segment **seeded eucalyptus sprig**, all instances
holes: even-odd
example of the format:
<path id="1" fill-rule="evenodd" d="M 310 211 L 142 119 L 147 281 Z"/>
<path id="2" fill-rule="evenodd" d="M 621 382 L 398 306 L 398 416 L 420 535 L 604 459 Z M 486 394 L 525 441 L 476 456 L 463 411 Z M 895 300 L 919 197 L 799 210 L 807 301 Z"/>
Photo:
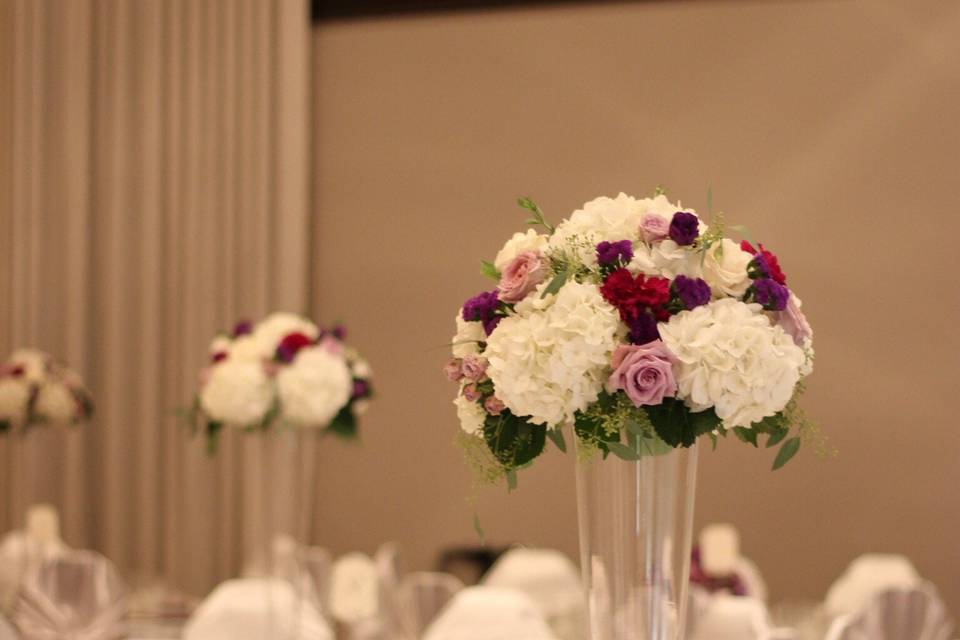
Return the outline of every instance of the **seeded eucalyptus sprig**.
<path id="1" fill-rule="evenodd" d="M 526 220 L 526 224 L 533 226 L 539 225 L 544 227 L 550 235 L 556 229 L 547 222 L 539 206 L 529 197 L 520 197 L 517 202 L 519 206 L 531 212 L 531 217 Z"/>

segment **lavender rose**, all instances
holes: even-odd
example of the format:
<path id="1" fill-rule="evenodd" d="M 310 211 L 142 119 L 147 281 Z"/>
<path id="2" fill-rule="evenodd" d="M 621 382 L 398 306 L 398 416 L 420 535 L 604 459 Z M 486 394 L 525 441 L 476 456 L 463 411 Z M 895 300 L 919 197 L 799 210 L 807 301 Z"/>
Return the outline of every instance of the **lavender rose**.
<path id="1" fill-rule="evenodd" d="M 692 245 L 699 234 L 699 219 L 695 214 L 681 211 L 674 214 L 669 226 L 669 237 L 681 246 Z"/>
<path id="2" fill-rule="evenodd" d="M 478 382 L 486 377 L 486 371 L 488 364 L 486 359 L 469 355 L 464 357 L 461 363 L 460 370 L 462 377 L 473 382 Z"/>
<path id="3" fill-rule="evenodd" d="M 669 237 L 670 227 L 670 221 L 658 214 L 648 213 L 643 216 L 640 223 L 640 236 L 648 243 L 657 242 L 665 239 Z"/>
<path id="4" fill-rule="evenodd" d="M 813 335 L 812 329 L 801 309 L 802 302 L 797 296 L 791 293 L 787 301 L 784 309 L 773 314 L 775 320 L 783 329 L 786 333 L 792 337 L 797 345 L 803 347 L 807 341 L 811 339 Z"/>
<path id="5" fill-rule="evenodd" d="M 503 271 L 498 287 L 500 300 L 510 303 L 518 302 L 524 298 L 540 284 L 547 276 L 547 266 L 545 261 L 539 253 L 534 251 L 525 251 L 516 256 Z"/>
<path id="6" fill-rule="evenodd" d="M 482 395 L 478 388 L 476 384 L 472 383 L 463 387 L 462 392 L 463 397 L 467 400 L 471 402 L 476 402 L 481 399 Z"/>
<path id="7" fill-rule="evenodd" d="M 458 382 L 463 378 L 462 367 L 462 362 L 459 358 L 454 358 L 444 365 L 443 371 L 448 380 L 452 382 Z"/>
<path id="8" fill-rule="evenodd" d="M 506 407 L 504 403 L 500 399 L 493 395 L 491 395 L 485 399 L 483 404 L 486 411 L 488 413 L 495 416 L 500 414 Z"/>
<path id="9" fill-rule="evenodd" d="M 676 359 L 661 340 L 657 340 L 642 346 L 632 345 L 619 345 L 613 353 L 612 364 L 614 371 L 607 383 L 607 390 L 611 392 L 623 389 L 636 407 L 661 404 L 665 397 L 675 397 L 677 386 L 673 373 L 672 366 Z"/>

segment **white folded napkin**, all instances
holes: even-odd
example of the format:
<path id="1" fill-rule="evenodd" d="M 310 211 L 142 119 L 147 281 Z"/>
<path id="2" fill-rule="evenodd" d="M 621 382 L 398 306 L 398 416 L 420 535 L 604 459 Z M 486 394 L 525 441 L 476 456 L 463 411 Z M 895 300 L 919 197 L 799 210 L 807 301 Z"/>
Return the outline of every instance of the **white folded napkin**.
<path id="1" fill-rule="evenodd" d="M 515 548 L 502 555 L 483 579 L 484 586 L 513 588 L 523 592 L 532 599 L 555 634 L 562 640 L 577 640 L 583 637 L 585 626 L 585 598 L 579 570 L 569 558 L 558 551 L 547 549 Z"/>
<path id="2" fill-rule="evenodd" d="M 909 559 L 901 555 L 865 554 L 855 559 L 830 588 L 826 596 L 825 607 L 827 614 L 832 617 L 845 614 L 854 614 L 863 609 L 875 595 L 892 588 L 907 588 L 920 586 L 921 578 Z"/>
<path id="3" fill-rule="evenodd" d="M 526 594 L 514 589 L 481 586 L 467 588 L 459 592 L 447 607 L 430 626 L 424 635 L 422 640 L 556 640 L 535 603 Z"/>
<path id="4" fill-rule="evenodd" d="M 285 580 L 272 578 L 250 578 L 226 581 L 220 584 L 201 604 L 188 622 L 183 633 L 183 640 L 271 640 L 295 636 L 298 640 L 333 640 L 333 634 L 315 606 L 305 599 L 298 599 L 292 585 Z M 293 629 L 299 621 L 299 635 L 292 636 Z"/>

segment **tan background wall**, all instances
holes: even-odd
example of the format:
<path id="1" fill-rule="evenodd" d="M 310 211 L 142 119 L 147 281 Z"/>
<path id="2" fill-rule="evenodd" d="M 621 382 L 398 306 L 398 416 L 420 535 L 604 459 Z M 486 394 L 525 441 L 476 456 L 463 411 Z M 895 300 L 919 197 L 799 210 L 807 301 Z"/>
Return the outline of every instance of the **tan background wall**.
<path id="1" fill-rule="evenodd" d="M 960 227 L 960 127 L 960 4 L 800 1 L 616 4 L 329 24 L 316 30 L 317 141 L 316 304 L 320 316 L 343 318 L 376 367 L 380 394 L 358 447 L 328 446 L 322 455 L 322 541 L 337 550 L 372 548 L 387 537 L 400 541 L 411 567 L 429 566 L 442 545 L 473 542 L 469 475 L 452 443 L 456 426 L 451 386 L 439 375 L 458 304 L 486 285 L 477 269 L 523 221 L 514 197 L 529 193 L 555 221 L 592 197 L 624 191 L 640 196 L 662 183 L 686 204 L 703 209 L 707 186 L 713 184 L 715 206 L 776 249 L 817 330 L 818 367 L 805 402 L 841 451 L 836 460 L 820 460 L 808 450 L 782 472 L 769 473 L 770 455 L 731 441 L 701 458 L 698 522 L 730 521 L 742 528 L 744 550 L 765 570 L 775 597 L 819 597 L 852 557 L 864 551 L 903 551 L 941 588 L 954 611 L 960 611 L 959 438 L 955 406 L 960 341 L 955 249 Z M 491 541 L 549 545 L 576 554 L 572 460 L 553 454 L 522 476 L 514 496 L 497 489 L 482 492 L 478 511 Z"/>

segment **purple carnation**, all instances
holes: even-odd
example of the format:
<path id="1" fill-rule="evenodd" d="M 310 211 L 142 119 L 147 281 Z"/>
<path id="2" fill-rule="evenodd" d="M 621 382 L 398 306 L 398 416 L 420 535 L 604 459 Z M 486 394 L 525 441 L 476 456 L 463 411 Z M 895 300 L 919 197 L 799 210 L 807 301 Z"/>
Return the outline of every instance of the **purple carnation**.
<path id="1" fill-rule="evenodd" d="M 333 327 L 330 332 L 335 338 L 341 341 L 345 340 L 347 333 L 346 329 L 343 325 L 339 324 Z"/>
<path id="2" fill-rule="evenodd" d="M 748 276 L 753 280 L 770 278 L 770 270 L 765 257 L 760 253 L 758 251 L 748 265 Z"/>
<path id="3" fill-rule="evenodd" d="M 352 398 L 356 399 L 366 397 L 369 393 L 369 386 L 368 382 L 364 380 L 356 379 L 353 383 Z"/>
<path id="4" fill-rule="evenodd" d="M 497 290 L 491 290 L 493 291 L 483 292 L 471 298 L 464 303 L 462 316 L 465 321 L 477 321 L 482 322 L 486 334 L 490 335 L 499 323 L 500 317 L 495 315 L 499 305 L 499 299 Z"/>
<path id="5" fill-rule="evenodd" d="M 681 211 L 675 213 L 671 221 L 669 229 L 669 235 L 671 239 L 679 245 L 684 246 L 693 244 L 699 234 L 699 219 L 695 214 Z"/>
<path id="6" fill-rule="evenodd" d="M 628 321 L 629 333 L 628 338 L 631 343 L 637 345 L 643 345 L 661 338 L 657 326 L 656 320 L 649 314 L 644 312 L 639 314 L 636 319 Z"/>
<path id="7" fill-rule="evenodd" d="M 234 338 L 252 333 L 253 327 L 252 323 L 248 320 L 241 320 L 235 324 L 233 331 L 233 336 Z"/>
<path id="8" fill-rule="evenodd" d="M 604 266 L 613 266 L 619 264 L 628 264 L 631 260 L 633 256 L 632 244 L 630 240 L 622 240 L 615 242 L 603 241 L 596 245 L 596 252 L 598 263 Z"/>
<path id="9" fill-rule="evenodd" d="M 711 298 L 711 293 L 709 285 L 703 280 L 699 278 L 692 278 L 682 275 L 678 275 L 672 284 L 672 292 L 680 301 L 685 309 L 689 310 L 707 304 Z"/>
<path id="10" fill-rule="evenodd" d="M 756 302 L 762 305 L 764 309 L 774 311 L 781 311 L 786 308 L 789 297 L 789 292 L 787 288 L 774 280 L 769 278 L 765 278 L 756 280 L 753 285 L 753 297 Z"/>

